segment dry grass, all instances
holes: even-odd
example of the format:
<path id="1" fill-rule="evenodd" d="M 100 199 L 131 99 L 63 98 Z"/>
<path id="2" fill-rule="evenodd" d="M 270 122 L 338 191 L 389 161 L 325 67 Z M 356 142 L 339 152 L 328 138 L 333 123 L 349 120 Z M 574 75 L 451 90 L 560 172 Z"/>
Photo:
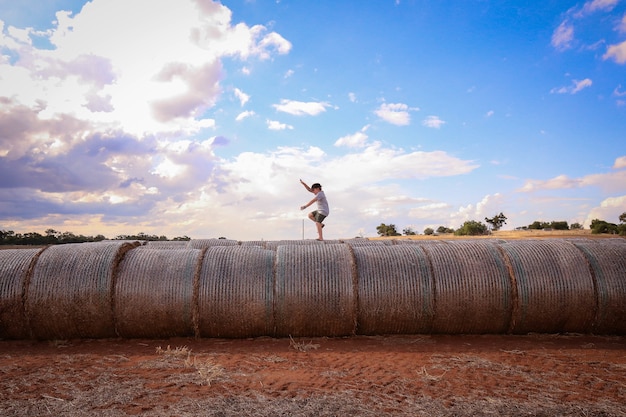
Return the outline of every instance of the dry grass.
<path id="1" fill-rule="evenodd" d="M 309 343 L 301 342 L 297 342 L 290 336 L 289 335 L 290 341 L 290 347 L 297 351 L 302 352 L 307 352 L 311 350 L 315 350 L 319 348 L 321 346 L 318 344 L 314 344 L 311 340 Z"/>
<path id="2" fill-rule="evenodd" d="M 196 371 L 201 380 L 199 384 L 201 385 L 205 384 L 210 386 L 212 382 L 217 381 L 225 377 L 226 373 L 224 369 L 221 365 L 215 363 L 211 360 L 207 358 L 203 358 L 198 355 L 192 355 L 192 351 L 186 346 L 171 348 L 169 344 L 164 350 L 160 345 L 156 349 L 156 353 L 164 356 L 167 360 L 171 360 L 182 364 L 186 368 L 191 368 Z"/>

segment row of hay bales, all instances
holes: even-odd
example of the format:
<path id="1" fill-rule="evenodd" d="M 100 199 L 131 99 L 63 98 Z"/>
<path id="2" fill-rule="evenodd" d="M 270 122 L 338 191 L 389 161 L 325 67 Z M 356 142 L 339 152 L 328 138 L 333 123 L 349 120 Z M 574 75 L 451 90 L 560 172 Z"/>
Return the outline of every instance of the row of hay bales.
<path id="1" fill-rule="evenodd" d="M 185 242 L 106 242 L 60 245 L 39 249 L 0 249 L 0 339 L 143 338 L 185 337 L 328 336 L 443 333 L 454 334 L 563 333 L 626 334 L 626 239 L 477 240 L 431 241 L 371 241 L 364 239 L 327 242 L 305 241 L 247 242 L 214 239 Z"/>

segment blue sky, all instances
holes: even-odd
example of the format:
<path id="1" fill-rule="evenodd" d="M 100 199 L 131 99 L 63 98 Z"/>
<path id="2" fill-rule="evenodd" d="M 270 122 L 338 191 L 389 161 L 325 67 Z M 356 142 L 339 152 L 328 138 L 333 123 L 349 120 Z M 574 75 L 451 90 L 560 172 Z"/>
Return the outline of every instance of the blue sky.
<path id="1" fill-rule="evenodd" d="M 301 239 L 305 214 L 298 209 L 312 197 L 298 182 L 321 182 L 331 206 L 324 237 L 332 239 L 374 235 L 380 222 L 422 233 L 426 227 L 458 227 L 466 220 L 481 221 L 502 212 L 509 218 L 504 230 L 527 225 L 536 220 L 589 224 L 594 217 L 615 223 L 626 208 L 626 1 L 614 0 L 525 2 L 474 0 L 462 1 L 230 1 L 178 0 L 0 1 L 0 229 L 22 233 L 52 229 L 86 235 L 151 234 L 207 238 L 223 236 L 239 240 Z M 304 237 L 316 238 L 314 225 L 305 220 Z"/>

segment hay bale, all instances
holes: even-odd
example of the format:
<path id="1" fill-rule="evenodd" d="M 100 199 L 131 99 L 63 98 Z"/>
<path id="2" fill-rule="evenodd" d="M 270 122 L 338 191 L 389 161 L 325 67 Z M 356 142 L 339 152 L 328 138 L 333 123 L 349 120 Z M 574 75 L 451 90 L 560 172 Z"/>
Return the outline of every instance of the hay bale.
<path id="1" fill-rule="evenodd" d="M 266 241 L 260 240 L 262 241 L 241 241 L 240 244 L 242 246 L 254 246 L 259 247 L 265 249 L 266 247 Z"/>
<path id="2" fill-rule="evenodd" d="M 435 311 L 433 321 L 432 332 L 457 334 L 466 333 L 505 333 L 508 329 L 512 308 L 510 276 L 499 250 L 492 242 L 479 240 L 471 241 L 449 241 L 445 243 L 435 243 L 420 245 L 426 253 L 432 268 L 435 296 Z"/>
<path id="3" fill-rule="evenodd" d="M 130 251 L 121 262 L 115 285 L 114 300 L 115 319 L 117 334 L 122 337 L 145 338 L 157 338 L 183 336 L 194 336 L 196 332 L 193 321 L 194 299 L 194 287 L 198 274 L 203 251 L 196 249 L 169 249 L 143 249 Z"/>
<path id="4" fill-rule="evenodd" d="M 276 255 L 274 299 L 276 336 L 327 336 L 331 337 L 351 335 L 355 333 L 356 325 L 356 272 L 349 248 L 341 244 L 329 245 L 321 244 L 278 246 Z"/>
<path id="5" fill-rule="evenodd" d="M 82 243 L 51 246 L 41 253 L 34 266 L 31 279 L 26 292 L 25 311 L 34 337 L 41 339 L 102 338 L 115 336 L 111 297 L 114 273 L 119 261 L 127 251 L 133 248 L 134 244 L 119 242 L 100 242 L 98 243 Z"/>
<path id="6" fill-rule="evenodd" d="M 514 240 L 501 245 L 511 269 L 515 284 L 514 291 L 514 305 L 510 331 L 517 334 L 522 334 L 531 332 L 546 333 L 571 332 L 588 333 L 592 328 L 597 307 L 593 279 L 587 261 L 581 251 L 568 241 L 556 239 L 546 239 L 544 240 Z"/>
<path id="7" fill-rule="evenodd" d="M 272 335 L 273 329 L 273 273 L 275 252 L 252 246 L 236 246 L 234 247 L 213 247 L 207 250 L 203 262 L 199 280 L 198 303 L 198 327 L 200 337 L 225 337 L 240 338 Z"/>
<path id="8" fill-rule="evenodd" d="M 584 240 L 580 239 L 572 242 L 585 256 L 591 267 L 596 286 L 597 302 L 597 312 L 592 331 L 597 334 L 626 334 L 626 244 L 624 239 L 588 239 Z"/>
<path id="9" fill-rule="evenodd" d="M 223 239 L 218 239 L 212 238 L 214 239 L 193 239 L 187 242 L 187 247 L 191 249 L 204 249 L 216 246 L 235 246 L 239 245 L 239 241 L 235 240 Z"/>
<path id="10" fill-rule="evenodd" d="M 28 274 L 42 249 L 7 249 L 5 250 L 0 250 L 0 339 L 24 339 L 30 336 L 24 309 L 24 299 L 26 288 L 28 284 Z"/>
<path id="11" fill-rule="evenodd" d="M 374 246 L 389 246 L 393 245 L 393 241 L 389 240 L 374 240 L 364 239 L 358 238 L 360 239 L 356 239 L 344 240 L 343 242 L 351 247 Z"/>
<path id="12" fill-rule="evenodd" d="M 142 248 L 157 249 L 187 249 L 189 242 L 187 241 L 146 241 L 145 245 L 141 246 Z"/>
<path id="13" fill-rule="evenodd" d="M 434 294 L 432 286 L 432 272 L 423 250 L 416 246 L 402 245 L 392 246 L 383 244 L 370 246 L 366 245 L 353 247 L 358 279 L 358 333 L 371 335 L 378 334 L 401 334 L 430 333 L 434 311 Z"/>

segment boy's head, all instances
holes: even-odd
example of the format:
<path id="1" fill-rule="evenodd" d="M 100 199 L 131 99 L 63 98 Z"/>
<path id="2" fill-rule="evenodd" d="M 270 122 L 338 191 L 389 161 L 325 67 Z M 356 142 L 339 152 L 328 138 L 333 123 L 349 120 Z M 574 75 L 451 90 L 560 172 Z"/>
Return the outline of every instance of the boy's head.
<path id="1" fill-rule="evenodd" d="M 319 183 L 314 183 L 311 187 L 312 190 L 316 190 L 321 191 L 322 187 Z"/>

